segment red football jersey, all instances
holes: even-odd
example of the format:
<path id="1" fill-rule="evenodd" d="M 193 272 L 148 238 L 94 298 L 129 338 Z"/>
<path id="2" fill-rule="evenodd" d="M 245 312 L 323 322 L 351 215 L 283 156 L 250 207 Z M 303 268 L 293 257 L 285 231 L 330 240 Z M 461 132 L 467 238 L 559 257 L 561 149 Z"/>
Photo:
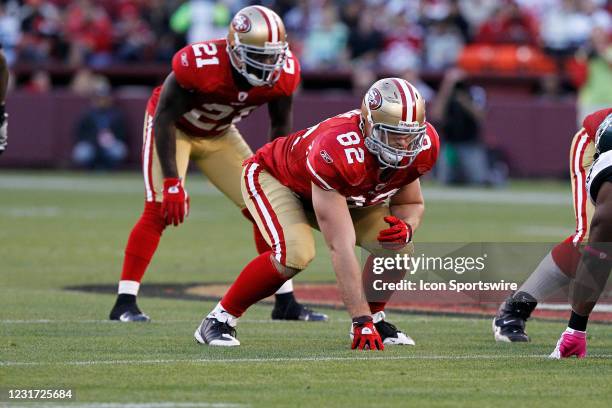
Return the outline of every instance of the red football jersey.
<path id="1" fill-rule="evenodd" d="M 595 137 L 598 127 L 609 114 L 612 113 L 612 108 L 606 108 L 592 113 L 585 117 L 583 121 L 583 127 L 586 131 L 589 138 L 589 142 L 594 142 Z"/>
<path id="2" fill-rule="evenodd" d="M 196 96 L 191 110 L 182 116 L 176 124 L 177 128 L 197 137 L 209 137 L 221 134 L 233 123 L 240 121 L 258 107 L 275 99 L 291 95 L 300 83 L 300 68 L 298 60 L 288 51 L 288 56 L 278 81 L 272 86 L 251 87 L 247 92 L 236 87 L 232 73 L 232 66 L 227 51 L 225 38 L 188 45 L 175 54 L 172 61 L 172 68 L 177 82 L 183 87 L 194 92 Z M 162 87 L 158 86 L 153 92 L 147 104 L 147 114 L 154 115 Z"/>
<path id="3" fill-rule="evenodd" d="M 311 181 L 324 190 L 335 190 L 347 198 L 349 206 L 358 207 L 375 205 L 394 195 L 403 186 L 409 184 L 430 170 L 436 162 L 439 151 L 439 138 L 433 126 L 428 123 L 423 149 L 408 168 L 400 169 L 388 169 L 383 171 L 377 157 L 369 152 L 364 143 L 365 138 L 360 127 L 360 110 L 354 110 L 328 119 L 312 127 L 281 138 L 276 139 L 259 149 L 249 161 L 257 162 L 282 183 L 304 199 L 311 200 Z"/>

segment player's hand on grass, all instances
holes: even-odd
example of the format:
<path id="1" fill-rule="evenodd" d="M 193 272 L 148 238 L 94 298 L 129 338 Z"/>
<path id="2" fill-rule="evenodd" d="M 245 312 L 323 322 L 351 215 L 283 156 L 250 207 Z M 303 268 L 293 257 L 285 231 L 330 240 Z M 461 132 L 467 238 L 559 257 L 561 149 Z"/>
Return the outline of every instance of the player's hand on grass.
<path id="1" fill-rule="evenodd" d="M 390 227 L 379 232 L 377 239 L 382 246 L 386 249 L 399 250 L 408 244 L 412 239 L 412 227 L 404 221 L 394 216 L 387 216 L 383 218 L 390 226 Z"/>
<path id="2" fill-rule="evenodd" d="M 353 349 L 366 350 L 384 350 L 384 346 L 380 335 L 376 329 L 371 316 L 361 316 L 359 317 L 353 318 L 353 340 L 351 348 Z"/>
<path id="3" fill-rule="evenodd" d="M 190 200 L 188 195 L 183 186 L 180 178 L 166 178 L 164 181 L 163 191 L 162 214 L 167 225 L 172 224 L 176 226 L 183 222 L 189 211 Z"/>

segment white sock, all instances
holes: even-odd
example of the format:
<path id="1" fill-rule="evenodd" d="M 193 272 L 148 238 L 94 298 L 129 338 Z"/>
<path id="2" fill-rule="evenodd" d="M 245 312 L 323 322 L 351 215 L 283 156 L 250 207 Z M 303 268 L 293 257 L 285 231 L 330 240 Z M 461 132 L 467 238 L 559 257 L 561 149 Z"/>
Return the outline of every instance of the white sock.
<path id="1" fill-rule="evenodd" d="M 119 282 L 118 289 L 118 294 L 127 294 L 137 296 L 138 294 L 139 289 L 140 285 L 140 282 L 128 280 L 122 280 Z"/>
<path id="2" fill-rule="evenodd" d="M 571 334 L 578 333 L 586 333 L 586 331 L 582 331 L 570 328 L 571 327 L 567 327 L 565 331 L 566 332 Z"/>
<path id="3" fill-rule="evenodd" d="M 221 322 L 226 322 L 232 327 L 236 327 L 238 320 L 238 318 L 234 316 L 225 310 L 222 306 L 220 301 L 211 312 L 207 316 L 207 318 L 213 318 L 218 320 Z"/>
<path id="4" fill-rule="evenodd" d="M 275 294 L 279 295 L 288 293 L 293 292 L 293 286 L 292 279 L 288 279 L 275 293 Z"/>

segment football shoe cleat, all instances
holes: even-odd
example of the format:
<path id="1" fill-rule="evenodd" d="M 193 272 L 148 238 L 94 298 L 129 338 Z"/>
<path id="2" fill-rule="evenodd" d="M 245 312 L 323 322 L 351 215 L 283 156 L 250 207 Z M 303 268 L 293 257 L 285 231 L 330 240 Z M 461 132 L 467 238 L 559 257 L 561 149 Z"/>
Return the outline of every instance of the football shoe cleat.
<path id="1" fill-rule="evenodd" d="M 371 317 L 373 317 L 374 325 L 378 331 L 383 341 L 383 345 L 415 345 L 415 341 L 409 336 L 402 331 L 398 330 L 396 326 L 384 320 L 385 318 L 385 313 L 382 311 L 376 313 Z"/>
<path id="2" fill-rule="evenodd" d="M 525 331 L 526 322 L 537 305 L 537 300 L 525 292 L 519 292 L 510 296 L 500 307 L 497 314 L 493 319 L 492 326 L 494 337 L 497 342 L 529 342 L 530 338 Z"/>
<path id="3" fill-rule="evenodd" d="M 385 318 L 385 313 L 381 311 L 372 315 L 374 325 L 379 333 L 384 345 L 415 345 L 415 341 L 409 336 L 402 331 L 398 330 L 396 326 L 384 320 Z M 351 340 L 354 338 L 353 327 L 351 326 L 350 336 Z"/>
<path id="4" fill-rule="evenodd" d="M 224 312 L 218 313 L 211 313 L 203 320 L 194 333 L 194 337 L 197 342 L 201 344 L 206 344 L 210 346 L 227 346 L 225 347 L 239 346 L 240 343 L 236 337 L 236 331 L 235 327 L 236 323 L 236 319 L 232 316 Z"/>
<path id="5" fill-rule="evenodd" d="M 587 353 L 587 349 L 586 332 L 579 331 L 567 328 L 558 341 L 554 350 L 549 357 L 551 359 L 557 359 L 568 358 L 574 356 L 578 358 L 585 358 Z"/>
<path id="6" fill-rule="evenodd" d="M 276 303 L 270 317 L 274 320 L 288 320 L 311 321 L 327 321 L 328 317 L 326 314 L 320 313 L 308 308 L 293 299 L 285 306 L 282 306 Z"/>
<path id="7" fill-rule="evenodd" d="M 111 320 L 123 322 L 150 322 L 150 317 L 142 312 L 138 307 L 136 303 L 122 304 L 116 303 L 111 311 L 109 315 L 109 319 Z"/>

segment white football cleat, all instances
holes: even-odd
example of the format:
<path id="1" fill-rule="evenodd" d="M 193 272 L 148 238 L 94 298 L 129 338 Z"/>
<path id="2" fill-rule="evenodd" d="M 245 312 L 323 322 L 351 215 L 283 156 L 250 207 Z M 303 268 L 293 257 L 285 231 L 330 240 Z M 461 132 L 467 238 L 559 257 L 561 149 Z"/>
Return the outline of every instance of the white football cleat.
<path id="1" fill-rule="evenodd" d="M 194 333 L 194 337 L 197 342 L 201 344 L 206 344 L 210 346 L 223 346 L 228 347 L 239 346 L 240 342 L 236 337 L 236 331 L 235 327 L 237 319 L 225 311 L 220 312 L 215 310 L 204 319 L 203 320 Z"/>

